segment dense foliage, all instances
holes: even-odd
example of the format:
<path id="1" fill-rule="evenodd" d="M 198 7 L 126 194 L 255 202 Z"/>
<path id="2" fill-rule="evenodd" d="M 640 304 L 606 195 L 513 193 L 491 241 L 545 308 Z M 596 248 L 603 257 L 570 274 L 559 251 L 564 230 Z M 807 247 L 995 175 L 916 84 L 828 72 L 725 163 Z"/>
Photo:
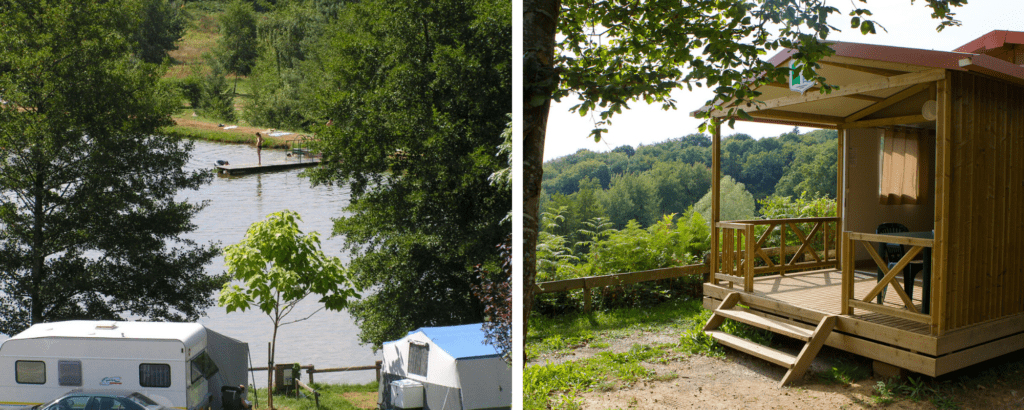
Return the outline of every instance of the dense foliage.
<path id="1" fill-rule="evenodd" d="M 710 230 L 708 221 L 695 206 L 681 214 L 667 214 L 645 229 L 636 220 L 630 220 L 623 229 L 615 229 L 609 220 L 599 216 L 585 221 L 572 231 L 565 228 L 571 212 L 570 206 L 560 206 L 542 214 L 542 229 L 539 236 L 537 250 L 538 270 L 537 281 L 541 282 L 629 272 L 636 272 L 668 267 L 704 263 L 710 248 Z M 699 280 L 683 278 L 602 289 L 596 297 L 594 306 L 600 309 L 628 306 L 645 306 L 661 302 L 683 294 L 700 295 Z M 835 216 L 836 206 L 835 201 L 826 196 L 817 196 L 804 193 L 797 197 L 774 195 L 759 201 L 760 209 L 755 217 L 752 202 L 744 219 L 769 219 Z M 540 295 L 534 307 L 541 313 L 558 313 L 581 309 L 584 303 L 581 291 Z M 723 207 L 728 209 L 730 203 L 745 199 L 727 193 L 729 183 L 741 190 L 743 185 L 725 182 L 723 186 Z M 770 235 L 765 246 L 778 246 L 778 235 Z M 800 244 L 796 237 L 787 237 L 787 244 L 793 249 Z M 812 237 L 815 244 L 821 243 L 821 232 Z M 766 227 L 758 226 L 756 232 L 760 236 Z M 807 232 L 811 229 L 807 226 L 800 226 Z"/>
<path id="2" fill-rule="evenodd" d="M 560 207 L 568 207 L 563 235 L 575 231 L 582 222 L 598 216 L 608 217 L 616 228 L 624 228 L 629 220 L 636 220 L 644 228 L 660 220 L 663 215 L 684 213 L 693 205 L 707 220 L 710 216 L 711 156 L 711 138 L 703 134 L 691 134 L 680 138 L 634 148 L 625 145 L 604 154 L 582 149 L 574 154 L 546 162 L 544 166 L 542 208 L 549 213 Z M 833 130 L 817 130 L 801 134 L 795 129 L 778 137 L 769 137 L 756 140 L 744 134 L 736 134 L 723 138 L 722 148 L 723 202 L 723 220 L 745 219 L 754 216 L 756 203 L 772 195 L 797 196 L 804 192 L 817 196 L 836 197 L 837 133 Z"/>
<path id="3" fill-rule="evenodd" d="M 349 268 L 358 283 L 374 292 L 349 309 L 361 328 L 360 341 L 378 346 L 420 326 L 439 326 L 481 322 L 485 318 L 482 303 L 472 296 L 472 287 L 481 281 L 472 269 L 477 263 L 495 272 L 502 260 L 495 246 L 503 242 L 512 228 L 506 218 L 512 204 L 511 190 L 490 184 L 489 176 L 507 166 L 508 150 L 501 150 L 512 102 L 511 43 L 511 3 L 504 0 L 449 0 L 432 2 L 371 0 L 346 5 L 326 30 L 323 42 L 306 61 L 315 61 L 322 70 L 306 73 L 313 96 L 309 115 L 322 125 L 329 118 L 334 126 L 315 125 L 324 162 L 310 173 L 314 183 L 346 184 L 351 190 L 351 203 L 336 221 L 335 234 L 344 235 L 347 248 L 355 254 Z"/>
<path id="4" fill-rule="evenodd" d="M 0 0 L 0 113 L 0 333 L 14 334 L 34 323 L 74 319 L 193 321 L 202 316 L 224 279 L 207 275 L 203 267 L 219 252 L 213 244 L 201 245 L 181 237 L 196 228 L 190 220 L 204 205 L 175 200 L 178 191 L 198 188 L 212 178 L 207 172 L 184 172 L 192 146 L 176 137 L 157 135 L 157 130 L 169 123 L 169 114 L 177 108 L 177 97 L 168 85 L 161 82 L 162 67 L 138 59 L 136 36 L 144 22 L 141 1 L 70 0 L 41 2 L 25 0 Z"/>

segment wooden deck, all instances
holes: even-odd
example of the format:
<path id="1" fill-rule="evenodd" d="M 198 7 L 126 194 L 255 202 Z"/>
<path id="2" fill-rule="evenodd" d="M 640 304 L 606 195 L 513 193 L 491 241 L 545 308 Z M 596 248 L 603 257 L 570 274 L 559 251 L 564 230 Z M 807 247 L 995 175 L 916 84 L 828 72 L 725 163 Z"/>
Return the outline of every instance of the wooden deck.
<path id="1" fill-rule="evenodd" d="M 816 271 L 788 274 L 784 276 L 773 275 L 754 279 L 754 294 L 804 308 L 831 315 L 840 315 L 842 271 L 829 269 Z M 857 310 L 853 316 L 858 319 L 924 335 L 929 335 L 928 325 L 876 313 Z M 858 271 L 854 287 L 854 296 L 862 300 L 878 281 L 873 274 Z M 884 301 L 885 305 L 895 308 L 903 308 L 902 302 L 895 292 L 888 291 Z M 920 310 L 922 306 L 920 280 L 918 280 L 913 297 L 916 307 Z M 901 277 L 898 282 L 903 283 Z"/>
<path id="2" fill-rule="evenodd" d="M 704 283 L 704 308 L 716 310 L 728 294 L 736 292 L 740 295 L 740 304 L 747 307 L 748 312 L 788 323 L 807 329 L 813 329 L 824 317 L 837 316 L 835 328 L 825 343 L 829 346 L 930 376 L 939 376 L 1020 349 L 1024 344 L 1024 313 L 941 335 L 932 335 L 927 325 L 877 313 L 856 309 L 853 315 L 840 315 L 841 271 L 833 269 L 813 271 L 755 278 L 753 292 L 743 293 L 741 287 L 729 288 L 727 283 L 716 284 Z M 853 295 L 862 300 L 877 282 L 874 272 L 857 271 Z M 890 307 L 901 308 L 902 304 L 898 296 L 891 289 L 887 294 L 884 303 Z M 914 305 L 921 307 L 921 289 L 919 281 L 914 290 Z"/>
<path id="3" fill-rule="evenodd" d="M 274 172 L 298 168 L 312 167 L 320 163 L 320 158 L 306 158 L 301 161 L 294 160 L 272 161 L 260 164 L 217 165 L 218 173 L 230 175 L 238 175 L 254 173 Z"/>

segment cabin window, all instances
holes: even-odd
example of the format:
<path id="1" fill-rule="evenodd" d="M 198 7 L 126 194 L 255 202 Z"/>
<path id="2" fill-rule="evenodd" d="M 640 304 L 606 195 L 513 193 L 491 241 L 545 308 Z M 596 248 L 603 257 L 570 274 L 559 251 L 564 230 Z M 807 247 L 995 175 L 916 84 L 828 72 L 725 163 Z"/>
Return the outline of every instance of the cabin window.
<path id="1" fill-rule="evenodd" d="M 421 344 L 411 341 L 409 351 L 409 373 L 419 375 L 425 377 L 427 375 L 429 346 L 426 344 Z"/>
<path id="2" fill-rule="evenodd" d="M 143 387 L 171 387 L 171 370 L 169 364 L 144 364 L 139 365 L 139 384 Z"/>
<path id="3" fill-rule="evenodd" d="M 46 384 L 45 362 L 41 361 L 16 361 L 16 382 L 20 384 Z"/>
<path id="4" fill-rule="evenodd" d="M 191 360 L 191 382 L 194 383 L 203 378 L 209 379 L 218 372 L 218 368 L 208 354 L 204 351 Z"/>
<path id="5" fill-rule="evenodd" d="M 58 378 L 60 386 L 82 386 L 82 372 L 81 361 L 61 360 L 58 363 Z"/>
<path id="6" fill-rule="evenodd" d="M 884 205 L 905 204 L 920 204 L 927 184 L 928 156 L 923 148 L 928 142 L 928 134 L 927 130 L 903 127 L 892 127 L 880 130 L 879 187 L 879 203 Z"/>

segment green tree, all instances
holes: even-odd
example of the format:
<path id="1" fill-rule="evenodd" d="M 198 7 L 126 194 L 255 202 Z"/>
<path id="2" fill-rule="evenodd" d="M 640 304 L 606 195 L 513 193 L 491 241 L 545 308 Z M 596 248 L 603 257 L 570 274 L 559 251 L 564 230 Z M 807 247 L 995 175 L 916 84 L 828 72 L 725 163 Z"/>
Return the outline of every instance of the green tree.
<path id="1" fill-rule="evenodd" d="M 744 184 L 738 182 L 730 176 L 723 176 L 720 183 L 721 195 L 720 200 L 721 207 L 720 212 L 720 221 L 745 220 L 753 219 L 755 214 L 755 203 L 752 194 L 746 190 Z M 695 211 L 701 214 L 705 221 L 712 222 L 711 213 L 711 204 L 712 194 L 710 191 L 700 199 L 694 207 Z"/>
<path id="2" fill-rule="evenodd" d="M 203 78 L 201 85 L 201 91 L 199 112 L 206 116 L 212 117 L 225 122 L 234 122 L 236 118 L 233 100 L 233 93 L 228 90 L 228 86 L 226 81 L 224 68 L 220 62 L 207 55 L 207 64 L 210 68 L 210 72 Z"/>
<path id="3" fill-rule="evenodd" d="M 834 140 L 817 145 L 806 147 L 797 152 L 796 157 L 777 184 L 775 190 L 776 194 L 784 196 L 798 196 L 804 192 L 819 196 L 836 197 L 837 184 L 836 180 L 838 159 L 837 142 Z"/>
<path id="4" fill-rule="evenodd" d="M 223 285 L 217 304 L 226 308 L 227 313 L 246 310 L 254 306 L 269 316 L 273 324 L 273 330 L 269 361 L 273 364 L 276 350 L 276 336 L 280 327 L 308 319 L 321 310 L 339 311 L 347 307 L 350 299 L 357 299 L 359 288 L 350 278 L 340 259 L 323 254 L 317 231 L 305 234 L 299 229 L 298 222 L 302 220 L 297 213 L 286 210 L 268 215 L 265 220 L 252 224 L 241 242 L 225 248 L 225 266 L 232 282 Z M 323 306 L 305 317 L 286 321 L 298 303 L 311 295 L 316 295 Z M 272 395 L 268 394 L 268 407 L 273 408 Z M 267 382 L 272 384 L 270 371 Z"/>
<path id="5" fill-rule="evenodd" d="M 579 190 L 579 181 L 583 178 L 593 178 L 599 181 L 603 188 L 607 188 L 611 181 L 611 176 L 608 165 L 601 161 L 595 159 L 580 162 L 570 167 L 559 175 L 556 180 L 552 182 L 552 190 L 568 195 Z"/>
<path id="6" fill-rule="evenodd" d="M 360 340 L 378 347 L 385 341 L 397 338 L 418 327 L 481 322 L 483 308 L 469 291 L 479 280 L 471 268 L 479 263 L 495 271 L 501 259 L 496 247 L 511 232 L 510 224 L 501 222 L 513 206 L 510 191 L 490 184 L 487 177 L 506 166 L 508 160 L 495 154 L 511 111 L 511 2 L 500 0 L 445 0 L 423 7 L 422 2 L 373 0 L 351 4 L 342 10 L 313 59 L 324 67 L 311 89 L 316 91 L 310 108 L 316 118 L 333 119 L 333 126 L 315 126 L 324 161 L 309 173 L 315 183 L 349 185 L 352 201 L 343 217 L 337 219 L 334 233 L 345 237 L 346 248 L 355 253 L 349 268 L 359 283 L 375 292 L 349 309 L 361 329 Z"/>
<path id="7" fill-rule="evenodd" d="M 161 63 L 168 55 L 169 51 L 177 50 L 176 42 L 181 39 L 184 34 L 187 22 L 182 10 L 182 5 L 180 1 L 166 0 L 141 0 L 142 8 L 142 21 L 136 33 L 136 40 L 138 44 L 138 51 L 140 58 L 149 63 Z"/>
<path id="8" fill-rule="evenodd" d="M 34 323 L 74 319 L 193 321 L 201 317 L 224 280 L 206 274 L 203 267 L 219 252 L 213 244 L 201 245 L 181 236 L 196 229 L 192 219 L 204 206 L 174 199 L 180 190 L 198 189 L 212 178 L 208 171 L 185 172 L 192 145 L 177 138 L 159 135 L 159 129 L 167 125 L 178 104 L 176 93 L 162 81 L 161 67 L 134 58 L 135 44 L 129 40 L 140 28 L 139 2 L 88 0 L 49 1 L 9 0 L 0 2 L 0 86 L 5 102 L 0 107 L 0 333 L 14 334 Z"/>
<path id="9" fill-rule="evenodd" d="M 642 100 L 649 104 L 658 103 L 667 109 L 676 107 L 671 92 L 679 89 L 706 86 L 716 94 L 706 105 L 716 106 L 726 101 L 749 101 L 758 97 L 756 89 L 745 84 L 751 79 L 758 85 L 783 80 L 788 74 L 788 67 L 775 67 L 761 57 L 771 51 L 788 48 L 796 50 L 794 56 L 805 65 L 804 75 L 822 85 L 822 93 L 831 89 L 822 77 L 815 75 L 816 62 L 834 53 L 824 41 L 834 28 L 827 19 L 840 11 L 819 0 L 738 0 L 681 2 L 670 0 L 634 1 L 523 0 L 523 65 L 524 283 L 524 336 L 527 328 L 535 274 L 534 251 L 537 231 L 547 119 L 551 101 L 575 92 L 581 101 L 574 109 L 582 115 L 599 110 L 592 135 L 598 140 L 615 113 L 619 113 L 633 101 Z M 950 8 L 966 4 L 966 0 L 926 0 L 934 18 L 940 21 L 938 29 L 959 24 Z M 875 32 L 875 23 L 866 9 L 857 8 L 850 15 L 850 25 L 865 34 Z"/>
<path id="10" fill-rule="evenodd" d="M 626 174 L 614 176 L 610 188 L 602 194 L 600 199 L 602 207 L 616 227 L 624 228 L 630 220 L 636 220 L 643 227 L 649 226 L 660 219 L 660 202 L 654 182 L 644 175 L 634 174 Z"/>
<path id="11" fill-rule="evenodd" d="M 227 6 L 219 19 L 220 31 L 221 36 L 217 45 L 217 55 L 226 71 L 236 75 L 236 83 L 238 75 L 248 75 L 251 71 L 256 59 L 258 52 L 257 48 L 256 17 L 252 4 L 241 0 L 232 0 Z"/>
<path id="12" fill-rule="evenodd" d="M 681 214 L 696 203 L 711 187 L 711 171 L 702 164 L 686 164 L 678 162 L 658 162 L 646 175 L 654 182 L 660 202 L 659 215 Z"/>

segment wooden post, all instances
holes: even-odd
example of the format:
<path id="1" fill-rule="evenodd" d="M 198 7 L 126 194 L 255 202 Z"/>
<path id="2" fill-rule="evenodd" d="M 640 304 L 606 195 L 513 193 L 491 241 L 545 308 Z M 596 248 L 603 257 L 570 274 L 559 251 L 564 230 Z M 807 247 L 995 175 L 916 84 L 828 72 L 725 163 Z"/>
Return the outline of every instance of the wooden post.
<path id="1" fill-rule="evenodd" d="M 583 295 L 584 301 L 584 312 L 589 314 L 591 310 L 591 291 L 589 285 L 584 281 Z"/>
<path id="2" fill-rule="evenodd" d="M 308 371 L 308 375 L 309 383 L 311 386 L 314 382 L 315 365 L 314 367 L 314 365 L 310 365 Z"/>
<path id="3" fill-rule="evenodd" d="M 380 384 L 381 380 L 381 374 L 382 362 L 381 360 L 377 360 L 376 362 L 375 360 L 376 374 L 376 379 Z"/>
<path id="4" fill-rule="evenodd" d="M 745 242 L 745 254 L 744 258 L 745 268 L 745 275 L 744 288 L 745 292 L 752 293 L 753 291 L 754 265 L 754 250 L 755 240 L 754 225 L 749 223 L 746 227 L 744 236 Z"/>
<path id="5" fill-rule="evenodd" d="M 843 232 L 844 211 L 845 207 L 844 201 L 845 199 L 845 173 L 846 163 L 845 150 L 846 130 L 841 127 L 837 129 L 838 135 L 837 179 L 836 214 L 838 220 L 836 230 L 837 233 Z M 843 246 L 836 246 L 837 256 L 836 254 L 837 269 L 842 269 L 843 266 L 842 261 L 842 252 Z"/>
<path id="6" fill-rule="evenodd" d="M 849 232 L 843 231 L 841 242 L 842 253 L 844 260 L 842 271 L 841 294 L 841 315 L 850 315 L 853 313 L 848 301 L 853 297 L 853 289 L 854 267 L 852 245 L 851 241 L 849 237 Z"/>
<path id="7" fill-rule="evenodd" d="M 948 72 L 946 77 L 936 83 L 937 116 L 936 121 L 936 152 L 934 234 L 931 269 L 932 273 L 931 312 L 932 317 L 931 330 L 933 335 L 943 335 L 948 328 L 946 300 L 947 301 L 949 270 L 947 263 L 949 226 L 949 200 L 951 185 L 951 173 L 952 167 L 950 157 L 952 144 L 951 135 L 952 83 Z"/>
<path id="8" fill-rule="evenodd" d="M 717 224 L 720 219 L 720 167 L 721 133 L 719 120 L 713 120 L 712 157 L 712 203 L 710 227 L 711 227 L 711 270 L 710 275 L 712 284 L 718 284 L 716 276 L 719 264 L 719 237 Z"/>

